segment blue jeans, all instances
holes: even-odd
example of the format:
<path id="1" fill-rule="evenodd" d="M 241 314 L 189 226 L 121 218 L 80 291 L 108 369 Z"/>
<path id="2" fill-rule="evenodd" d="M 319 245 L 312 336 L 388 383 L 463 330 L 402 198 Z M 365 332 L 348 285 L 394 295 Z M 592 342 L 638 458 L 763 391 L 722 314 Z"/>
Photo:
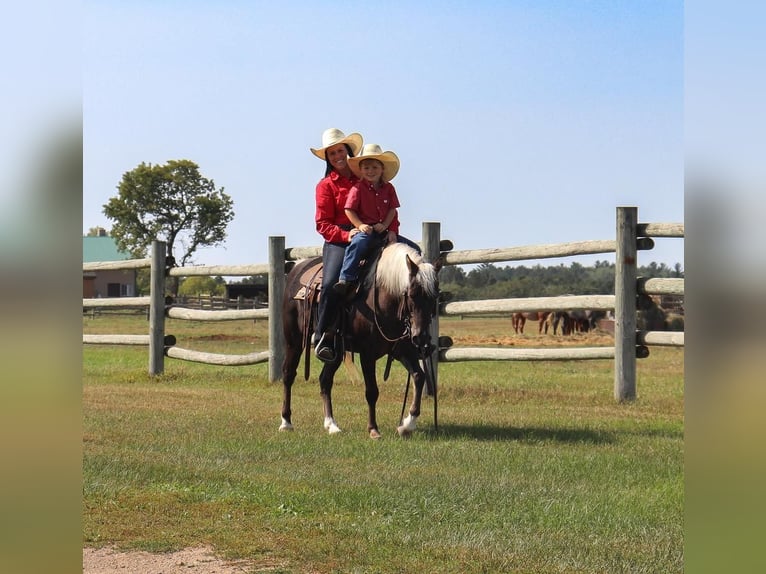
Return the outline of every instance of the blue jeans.
<path id="1" fill-rule="evenodd" d="M 335 323 L 339 309 L 340 298 L 334 291 L 332 287 L 338 280 L 340 274 L 346 248 L 346 244 L 340 243 L 326 243 L 323 247 L 323 275 L 317 322 L 315 330 L 317 337 L 328 330 Z"/>
<path id="2" fill-rule="evenodd" d="M 382 244 L 386 237 L 387 231 L 380 234 L 373 233 L 368 235 L 368 234 L 360 232 L 353 236 L 350 243 L 346 249 L 341 268 L 339 278 L 347 282 L 353 282 L 357 280 L 359 263 L 362 258 L 374 248 Z M 405 243 L 414 248 L 418 253 L 422 253 L 420 247 L 415 243 L 401 235 L 397 235 L 397 242 Z"/>

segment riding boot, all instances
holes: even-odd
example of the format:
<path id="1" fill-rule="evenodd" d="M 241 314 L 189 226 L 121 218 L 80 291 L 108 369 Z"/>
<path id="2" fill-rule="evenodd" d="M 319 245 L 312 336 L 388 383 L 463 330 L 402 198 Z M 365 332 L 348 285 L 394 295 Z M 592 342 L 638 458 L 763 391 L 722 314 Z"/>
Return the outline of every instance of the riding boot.
<path id="1" fill-rule="evenodd" d="M 334 335 L 330 332 L 324 332 L 316 345 L 315 350 L 316 357 L 325 362 L 332 362 L 335 360 Z"/>

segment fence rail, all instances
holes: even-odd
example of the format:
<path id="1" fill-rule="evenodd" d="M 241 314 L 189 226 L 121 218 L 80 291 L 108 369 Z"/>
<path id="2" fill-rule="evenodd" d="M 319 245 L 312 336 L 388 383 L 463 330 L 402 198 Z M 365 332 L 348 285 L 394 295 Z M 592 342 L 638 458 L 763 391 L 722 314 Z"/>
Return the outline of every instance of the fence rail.
<path id="1" fill-rule="evenodd" d="M 576 296 L 571 296 L 501 299 L 495 299 L 475 301 L 462 301 L 446 303 L 443 307 L 443 314 L 448 315 L 473 315 L 489 313 L 504 313 L 565 310 L 614 310 L 615 297 L 611 295 L 594 295 Z"/>
<path id="2" fill-rule="evenodd" d="M 83 271 L 151 268 L 151 296 L 145 297 L 83 300 L 83 308 L 145 305 L 149 307 L 150 335 L 83 335 L 83 344 L 105 344 L 150 345 L 149 374 L 158 374 L 164 371 L 164 357 L 220 365 L 250 365 L 269 361 L 269 378 L 273 381 L 279 379 L 283 352 L 281 301 L 284 290 L 286 269 L 293 261 L 321 255 L 321 247 L 301 247 L 285 248 L 284 237 L 269 237 L 269 264 L 197 266 L 165 269 L 165 243 L 157 241 L 152 243 L 152 258 L 83 264 Z M 440 249 L 452 243 L 440 239 L 438 222 L 423 223 L 423 258 L 432 262 L 439 256 L 445 265 L 500 262 L 574 256 L 601 253 L 615 253 L 615 295 L 581 295 L 452 302 L 442 304 L 441 311 L 444 315 L 472 315 L 537 311 L 582 310 L 615 310 L 615 347 L 536 349 L 480 348 L 442 348 L 434 351 L 435 372 L 439 361 L 500 360 L 504 361 L 613 359 L 615 363 L 614 394 L 616 401 L 630 400 L 636 397 L 636 359 L 648 355 L 647 345 L 682 346 L 685 340 L 683 332 L 641 331 L 636 329 L 636 299 L 638 294 L 657 295 L 684 295 L 684 279 L 641 279 L 636 276 L 637 251 L 654 247 L 651 237 L 684 237 L 684 225 L 677 223 L 637 223 L 637 207 L 617 207 L 617 240 L 600 240 L 491 249 L 452 251 Z M 166 277 L 239 275 L 245 276 L 268 274 L 268 309 L 202 310 L 170 306 L 166 308 L 164 297 Z M 269 351 L 240 355 L 227 355 L 188 350 L 175 346 L 174 338 L 164 334 L 164 317 L 189 320 L 218 321 L 249 319 L 269 319 Z M 432 325 L 432 340 L 439 341 L 439 320 L 437 314 Z"/>

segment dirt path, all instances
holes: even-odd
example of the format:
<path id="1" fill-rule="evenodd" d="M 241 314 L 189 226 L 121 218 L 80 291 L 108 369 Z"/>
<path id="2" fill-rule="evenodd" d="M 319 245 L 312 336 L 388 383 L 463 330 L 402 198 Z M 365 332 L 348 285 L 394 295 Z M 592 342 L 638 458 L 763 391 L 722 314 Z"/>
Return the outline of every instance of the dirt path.
<path id="1" fill-rule="evenodd" d="M 96 549 L 88 548 L 83 549 L 83 574 L 241 574 L 253 572 L 268 572 L 278 567 L 277 563 L 257 565 L 249 561 L 226 561 L 215 556 L 209 546 L 199 548 L 189 548 L 172 553 L 156 554 L 142 551 L 118 552 L 109 548 Z"/>

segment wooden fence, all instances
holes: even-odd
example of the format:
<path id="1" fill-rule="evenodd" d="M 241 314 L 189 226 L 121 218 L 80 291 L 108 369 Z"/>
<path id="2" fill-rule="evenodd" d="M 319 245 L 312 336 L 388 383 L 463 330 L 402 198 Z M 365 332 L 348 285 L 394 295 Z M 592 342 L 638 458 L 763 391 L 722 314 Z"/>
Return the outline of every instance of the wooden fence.
<path id="1" fill-rule="evenodd" d="M 111 262 L 83 263 L 83 270 L 151 268 L 150 296 L 144 297 L 101 299 L 83 299 L 83 308 L 149 306 L 149 335 L 83 335 L 83 343 L 149 345 L 149 374 L 161 374 L 164 369 L 164 357 L 221 365 L 250 365 L 268 361 L 270 381 L 280 380 L 284 348 L 281 314 L 281 305 L 288 262 L 321 255 L 321 247 L 295 248 L 285 249 L 285 237 L 269 237 L 269 264 L 226 266 L 194 266 L 166 269 L 164 242 L 155 241 L 152 245 L 151 258 Z M 514 312 L 572 310 L 613 310 L 615 317 L 615 347 L 551 349 L 465 348 L 438 348 L 440 320 L 436 316 L 432 327 L 432 338 L 435 344 L 434 363 L 483 360 L 564 360 L 615 359 L 614 396 L 617 401 L 632 400 L 636 395 L 636 359 L 648 356 L 648 345 L 684 346 L 684 332 L 638 331 L 636 298 L 639 294 L 656 295 L 684 295 L 684 279 L 637 278 L 637 251 L 653 248 L 655 238 L 684 238 L 684 225 L 677 223 L 638 223 L 638 209 L 634 207 L 617 207 L 616 239 L 504 248 L 441 252 L 440 223 L 423 222 L 423 257 L 432 262 L 441 256 L 445 265 L 503 262 L 607 253 L 615 253 L 615 294 L 555 297 L 521 298 L 452 302 L 441 305 L 441 315 L 510 314 Z M 210 276 L 249 276 L 259 274 L 268 275 L 268 309 L 202 310 L 166 306 L 165 283 L 167 277 Z M 176 347 L 174 338 L 165 334 L 165 316 L 178 319 L 216 321 L 267 318 L 269 322 L 269 351 L 244 355 L 230 355 L 198 352 Z"/>

